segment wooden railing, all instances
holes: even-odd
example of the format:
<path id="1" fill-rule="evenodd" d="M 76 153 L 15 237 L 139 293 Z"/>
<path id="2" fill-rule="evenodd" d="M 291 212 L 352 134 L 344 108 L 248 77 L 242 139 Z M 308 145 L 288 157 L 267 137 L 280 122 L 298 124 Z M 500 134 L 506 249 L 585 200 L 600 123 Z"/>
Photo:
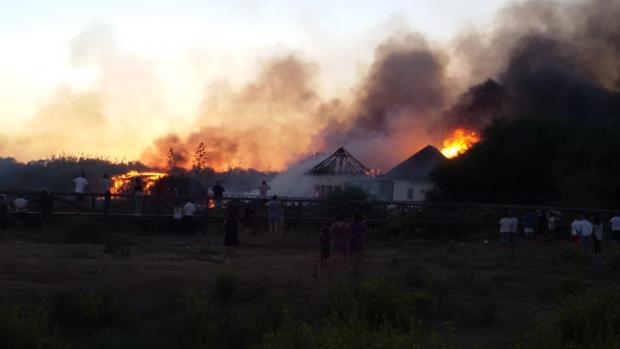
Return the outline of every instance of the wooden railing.
<path id="1" fill-rule="evenodd" d="M 336 201 L 302 198 L 280 198 L 283 219 L 290 223 L 327 223 L 333 221 L 337 214 L 351 215 L 356 212 L 362 214 L 370 224 L 387 226 L 450 227 L 466 228 L 471 227 L 495 229 L 498 221 L 505 212 L 513 211 L 518 218 L 527 212 L 538 211 L 550 212 L 556 216 L 559 228 L 564 227 L 579 214 L 596 215 L 606 218 L 617 212 L 609 209 L 512 205 L 453 202 L 436 202 Z M 145 195 L 141 206 L 136 208 L 136 198 L 130 195 L 111 194 L 107 205 L 105 195 L 101 193 L 84 193 L 80 200 L 75 193 L 51 193 L 53 205 L 51 214 L 60 216 L 83 215 L 118 217 L 138 217 L 142 219 L 160 219 L 171 218 L 175 204 L 183 205 L 188 198 L 198 206 L 195 217 L 210 220 L 220 220 L 224 218 L 229 207 L 234 206 L 239 207 L 239 218 L 255 220 L 267 220 L 267 200 L 254 197 L 225 197 L 219 201 L 212 197 L 198 196 L 173 196 Z M 6 196 L 10 204 L 17 195 L 22 195 L 29 200 L 28 210 L 29 214 L 39 214 L 42 210 L 40 203 L 41 192 L 12 191 L 4 190 L 0 194 Z"/>

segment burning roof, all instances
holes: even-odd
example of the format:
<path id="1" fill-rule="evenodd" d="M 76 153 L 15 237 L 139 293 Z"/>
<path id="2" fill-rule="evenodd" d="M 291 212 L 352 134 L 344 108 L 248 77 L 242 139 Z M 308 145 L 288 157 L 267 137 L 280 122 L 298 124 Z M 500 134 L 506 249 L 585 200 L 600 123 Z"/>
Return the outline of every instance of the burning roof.
<path id="1" fill-rule="evenodd" d="M 387 176 L 393 178 L 420 179 L 429 179 L 432 171 L 442 162 L 446 160 L 446 158 L 438 149 L 431 145 L 427 145 L 427 146 L 399 164 L 387 173 Z"/>
<path id="2" fill-rule="evenodd" d="M 338 175 L 361 176 L 370 175 L 372 171 L 348 152 L 344 147 L 341 147 L 334 153 L 308 171 L 308 174 L 313 175 Z"/>

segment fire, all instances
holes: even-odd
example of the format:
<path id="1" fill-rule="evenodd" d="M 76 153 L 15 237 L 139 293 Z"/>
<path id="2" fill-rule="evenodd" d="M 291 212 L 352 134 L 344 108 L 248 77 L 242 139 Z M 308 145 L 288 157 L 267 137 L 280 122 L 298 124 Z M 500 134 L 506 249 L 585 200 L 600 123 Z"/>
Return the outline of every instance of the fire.
<path id="1" fill-rule="evenodd" d="M 154 172 L 141 172 L 133 170 L 123 174 L 114 176 L 111 178 L 112 182 L 111 193 L 116 194 L 126 193 L 132 191 L 134 182 L 136 178 L 140 178 L 143 188 L 144 192 L 148 194 L 155 183 L 160 179 L 168 175 L 166 173 Z"/>
<path id="2" fill-rule="evenodd" d="M 443 141 L 443 146 L 441 150 L 442 154 L 448 158 L 453 158 L 458 156 L 464 153 L 472 147 L 476 143 L 480 142 L 480 137 L 477 132 L 467 130 L 463 128 L 458 128 L 453 131 L 451 135 Z"/>

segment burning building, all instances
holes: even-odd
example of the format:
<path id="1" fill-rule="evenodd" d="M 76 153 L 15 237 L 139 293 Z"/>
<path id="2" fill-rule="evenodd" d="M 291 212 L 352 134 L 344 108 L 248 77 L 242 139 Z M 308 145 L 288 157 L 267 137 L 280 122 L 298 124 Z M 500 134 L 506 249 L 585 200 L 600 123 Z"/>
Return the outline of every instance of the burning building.
<path id="1" fill-rule="evenodd" d="M 310 169 L 304 176 L 304 180 L 311 182 L 312 194 L 313 197 L 321 198 L 326 197 L 333 193 L 344 189 L 349 186 L 359 187 L 374 197 L 382 199 L 389 200 L 391 195 L 391 184 L 389 180 L 383 176 L 379 175 L 378 171 L 370 169 L 354 157 L 345 149 L 342 147 L 328 157 Z"/>
<path id="2" fill-rule="evenodd" d="M 429 145 L 424 148 L 399 164 L 389 171 L 386 175 L 391 179 L 392 185 L 392 200 L 397 201 L 420 201 L 425 199 L 427 191 L 433 189 L 434 184 L 431 178 L 432 171 L 438 167 L 446 158 L 438 149 L 431 145 Z"/>

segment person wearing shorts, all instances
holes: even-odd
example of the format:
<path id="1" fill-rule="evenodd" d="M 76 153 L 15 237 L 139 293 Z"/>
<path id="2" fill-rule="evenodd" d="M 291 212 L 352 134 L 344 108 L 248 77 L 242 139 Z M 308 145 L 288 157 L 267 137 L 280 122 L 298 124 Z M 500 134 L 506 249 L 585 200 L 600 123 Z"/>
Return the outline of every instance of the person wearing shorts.
<path id="1" fill-rule="evenodd" d="M 281 206 L 277 196 L 273 195 L 267 204 L 268 218 L 269 232 L 275 234 L 278 232 L 281 219 Z"/>
<path id="2" fill-rule="evenodd" d="M 237 249 L 239 245 L 239 234 L 240 224 L 238 218 L 238 210 L 234 206 L 228 208 L 228 214 L 223 226 L 224 234 L 224 262 L 228 262 L 237 257 Z"/>
<path id="3" fill-rule="evenodd" d="M 503 245 L 510 245 L 512 240 L 511 238 L 512 228 L 513 221 L 509 214 L 507 214 L 502 218 L 500 219 L 499 223 L 499 227 L 500 243 Z"/>

